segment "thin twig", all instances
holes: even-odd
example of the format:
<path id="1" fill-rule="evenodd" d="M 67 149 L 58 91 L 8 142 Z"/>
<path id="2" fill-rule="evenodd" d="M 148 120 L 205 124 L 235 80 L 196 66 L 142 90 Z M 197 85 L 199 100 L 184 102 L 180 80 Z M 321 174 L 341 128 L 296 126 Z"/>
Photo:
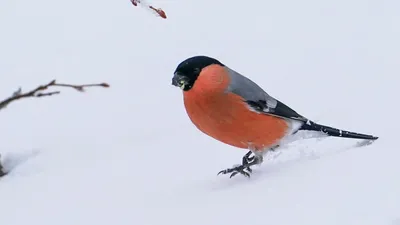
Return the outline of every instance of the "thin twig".
<path id="1" fill-rule="evenodd" d="M 50 87 L 56 87 L 54 86 L 65 87 L 69 87 L 81 92 L 84 92 L 86 87 L 103 87 L 107 88 L 110 86 L 106 83 L 94 84 L 74 85 L 68 84 L 56 83 L 56 79 L 50 82 L 48 84 L 39 86 L 36 88 L 28 92 L 24 93 L 23 94 L 21 88 L 14 92 L 13 95 L 6 99 L 0 102 L 0 110 L 4 109 L 9 104 L 14 101 L 24 98 L 38 98 L 42 97 L 55 95 L 60 93 L 59 91 L 49 92 L 47 92 L 43 93 L 42 91 L 46 90 Z"/>
<path id="2" fill-rule="evenodd" d="M 106 83 L 94 84 L 74 85 L 68 84 L 56 83 L 56 80 L 54 80 L 45 85 L 41 85 L 34 89 L 28 92 L 24 93 L 22 93 L 22 89 L 20 88 L 16 91 L 8 98 L 0 102 L 0 110 L 4 109 L 6 107 L 12 102 L 20 99 L 27 98 L 37 98 L 59 94 L 60 94 L 60 91 L 46 92 L 41 92 L 45 90 L 46 90 L 50 87 L 58 86 L 59 87 L 69 87 L 81 92 L 85 92 L 84 88 L 89 87 L 103 87 L 107 88 L 110 86 Z M 4 170 L 4 168 L 1 162 L 1 154 L 0 157 L 0 178 L 8 174 Z"/>

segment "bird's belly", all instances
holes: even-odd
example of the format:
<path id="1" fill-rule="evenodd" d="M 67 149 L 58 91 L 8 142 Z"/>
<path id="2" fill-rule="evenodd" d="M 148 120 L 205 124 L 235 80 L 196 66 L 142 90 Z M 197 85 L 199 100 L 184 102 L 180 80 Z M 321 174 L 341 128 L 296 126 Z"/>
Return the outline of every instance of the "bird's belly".
<path id="1" fill-rule="evenodd" d="M 263 150 L 271 147 L 275 145 L 286 135 L 288 128 L 288 123 L 284 120 L 280 118 L 254 112 L 249 110 L 248 108 L 242 100 L 238 101 L 232 98 L 228 102 L 225 98 L 223 102 L 214 101 L 208 102 L 207 101 L 201 102 L 188 101 L 185 104 L 187 112 L 191 120 L 199 130 L 219 141 L 240 148 L 259 150 Z"/>

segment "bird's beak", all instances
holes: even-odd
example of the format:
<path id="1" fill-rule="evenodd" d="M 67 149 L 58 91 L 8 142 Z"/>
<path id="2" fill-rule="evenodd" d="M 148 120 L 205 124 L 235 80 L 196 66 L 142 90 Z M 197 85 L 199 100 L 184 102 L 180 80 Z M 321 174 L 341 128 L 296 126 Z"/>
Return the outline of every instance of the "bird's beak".
<path id="1" fill-rule="evenodd" d="M 183 90 L 185 89 L 185 87 L 188 83 L 188 78 L 185 76 L 178 73 L 175 73 L 172 79 L 172 85 L 179 87 Z"/>

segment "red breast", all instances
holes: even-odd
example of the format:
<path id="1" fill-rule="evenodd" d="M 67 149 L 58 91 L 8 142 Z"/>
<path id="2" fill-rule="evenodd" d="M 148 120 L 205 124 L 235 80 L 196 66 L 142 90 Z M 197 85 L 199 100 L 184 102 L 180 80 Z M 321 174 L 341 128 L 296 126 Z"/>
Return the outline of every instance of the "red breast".
<path id="1" fill-rule="evenodd" d="M 254 112 L 248 108 L 242 97 L 227 91 L 230 81 L 230 77 L 225 68 L 219 65 L 211 65 L 204 68 L 197 79 L 192 89 L 184 92 L 184 104 L 187 112 L 191 120 L 199 130 L 212 137 L 222 142 L 239 148 L 261 150 L 271 147 L 284 137 L 289 127 L 286 121 L 280 118 Z"/>

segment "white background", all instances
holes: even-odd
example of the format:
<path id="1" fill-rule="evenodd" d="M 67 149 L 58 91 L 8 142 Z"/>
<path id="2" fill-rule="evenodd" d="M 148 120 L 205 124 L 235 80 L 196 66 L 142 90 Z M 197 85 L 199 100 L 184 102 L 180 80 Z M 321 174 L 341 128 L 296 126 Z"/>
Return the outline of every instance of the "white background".
<path id="1" fill-rule="evenodd" d="M 1 0 L 0 5 L 0 96 L 7 97 L 20 86 L 25 91 L 55 79 L 60 82 L 73 84 L 107 82 L 112 86 L 108 89 L 94 88 L 82 93 L 63 88 L 60 95 L 47 98 L 23 100 L 12 104 L 1 112 L 1 151 L 3 163 L 13 172 L 0 180 L 0 224 L 5 225 L 159 225 L 287 224 L 400 225 L 400 152 L 398 147 L 400 63 L 400 2 L 396 0 L 273 1 L 155 0 L 150 3 L 165 10 L 168 18 L 164 20 L 139 7 L 133 7 L 129 1 L 81 0 L 56 1 L 46 0 Z M 253 178 L 216 176 L 217 172 L 240 162 L 245 151 L 222 144 L 202 134 L 191 123 L 184 110 L 181 91 L 171 85 L 172 72 L 182 60 L 197 54 L 212 56 L 256 82 L 270 94 L 312 120 L 339 128 L 380 136 L 379 140 L 369 146 L 355 149 L 358 140 L 330 139 L 300 141 L 284 149 L 277 158 L 271 157 L 254 170 Z"/>

